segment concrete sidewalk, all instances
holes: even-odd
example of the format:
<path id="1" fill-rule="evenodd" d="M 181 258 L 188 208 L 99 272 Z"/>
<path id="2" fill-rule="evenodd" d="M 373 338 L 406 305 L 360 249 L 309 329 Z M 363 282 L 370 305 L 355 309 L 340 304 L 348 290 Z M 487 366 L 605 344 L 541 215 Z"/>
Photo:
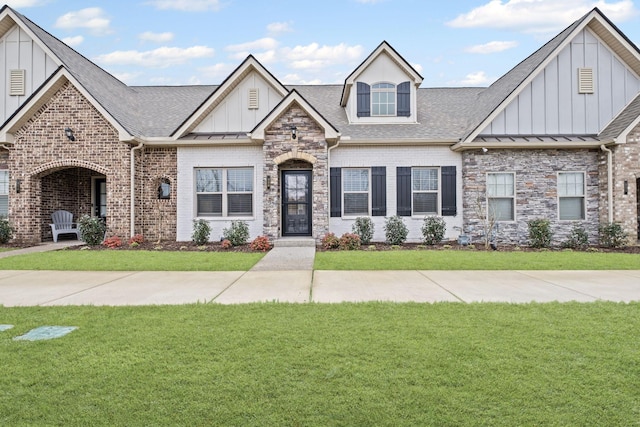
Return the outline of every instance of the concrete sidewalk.
<path id="1" fill-rule="evenodd" d="M 70 271 L 6 271 L 0 271 L 0 306 L 100 305 L 130 305 L 208 303 L 230 304 L 260 302 L 329 303 L 375 301 L 414 302 L 502 302 L 515 303 L 567 301 L 589 302 L 601 300 L 620 302 L 640 301 L 640 270 L 602 271 L 331 271 L 292 270 L 278 271 L 186 272 L 92 272 Z"/>

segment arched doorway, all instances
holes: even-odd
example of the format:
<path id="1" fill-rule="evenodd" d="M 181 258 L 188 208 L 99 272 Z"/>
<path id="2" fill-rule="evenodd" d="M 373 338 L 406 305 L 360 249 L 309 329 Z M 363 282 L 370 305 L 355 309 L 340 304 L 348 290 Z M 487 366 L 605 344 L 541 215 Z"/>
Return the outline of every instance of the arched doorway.
<path id="1" fill-rule="evenodd" d="M 312 236 L 313 232 L 313 165 L 305 160 L 299 159 L 291 159 L 280 164 L 280 182 L 281 233 L 283 237 L 302 236 Z"/>

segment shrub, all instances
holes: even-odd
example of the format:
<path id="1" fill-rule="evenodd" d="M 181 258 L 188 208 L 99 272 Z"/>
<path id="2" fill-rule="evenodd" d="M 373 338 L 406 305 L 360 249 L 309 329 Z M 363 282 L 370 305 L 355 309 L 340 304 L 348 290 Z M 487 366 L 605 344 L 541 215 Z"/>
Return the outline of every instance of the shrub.
<path id="1" fill-rule="evenodd" d="M 271 247 L 271 245 L 267 236 L 259 236 L 254 239 L 250 244 L 250 249 L 256 251 L 268 251 Z"/>
<path id="2" fill-rule="evenodd" d="M 339 247 L 340 245 L 340 241 L 338 237 L 333 233 L 327 233 L 322 239 L 321 244 L 323 249 L 327 250 L 331 249 L 335 249 Z"/>
<path id="3" fill-rule="evenodd" d="M 368 244 L 370 243 L 374 233 L 374 225 L 372 219 L 368 217 L 357 217 L 352 227 L 352 232 L 358 235 L 360 239 L 361 244 Z"/>
<path id="4" fill-rule="evenodd" d="M 435 216 L 426 216 L 421 229 L 424 241 L 427 245 L 434 245 L 440 243 L 444 237 L 446 228 L 445 220 L 441 217 Z"/>
<path id="5" fill-rule="evenodd" d="M 530 246 L 534 248 L 547 248 L 551 245 L 552 233 L 549 220 L 540 218 L 528 221 L 529 238 Z"/>
<path id="6" fill-rule="evenodd" d="M 237 246 L 246 244 L 249 238 L 249 231 L 248 224 L 243 221 L 232 221 L 229 229 L 225 228 L 223 231 L 223 237 L 231 242 L 233 246 Z"/>
<path id="7" fill-rule="evenodd" d="M 211 227 L 208 221 L 203 219 L 193 220 L 193 229 L 192 240 L 198 245 L 204 245 L 209 241 L 209 237 L 211 232 Z"/>
<path id="8" fill-rule="evenodd" d="M 584 249 L 588 247 L 588 235 L 584 228 L 579 224 L 574 224 L 570 234 L 567 238 L 562 244 L 562 248 L 573 249 Z"/>
<path id="9" fill-rule="evenodd" d="M 122 244 L 122 240 L 118 236 L 114 236 L 108 238 L 103 241 L 103 245 L 111 249 L 119 248 Z"/>
<path id="10" fill-rule="evenodd" d="M 90 246 L 95 246 L 100 244 L 104 239 L 106 231 L 106 225 L 102 218 L 96 217 L 92 217 L 88 215 L 84 215 L 79 219 L 78 224 L 82 240 Z"/>
<path id="11" fill-rule="evenodd" d="M 231 249 L 233 246 L 232 242 L 230 240 L 226 239 L 223 239 L 221 243 L 221 247 L 224 249 Z"/>
<path id="12" fill-rule="evenodd" d="M 601 245 L 605 247 L 614 248 L 625 246 L 627 243 L 627 234 L 619 223 L 612 222 L 608 223 L 600 224 L 599 229 L 599 240 Z"/>
<path id="13" fill-rule="evenodd" d="M 400 216 L 396 215 L 386 219 L 384 227 L 386 240 L 389 244 L 394 245 L 402 245 L 405 241 L 407 237 L 408 233 L 408 229 L 403 220 Z"/>
<path id="14" fill-rule="evenodd" d="M 3 244 L 7 243 L 8 241 L 12 239 L 15 231 L 16 230 L 12 227 L 7 218 L 0 218 L 0 243 Z"/>
<path id="15" fill-rule="evenodd" d="M 128 242 L 129 246 L 136 244 L 135 246 L 137 246 L 143 243 L 144 242 L 144 238 L 142 234 L 137 234 L 130 238 Z"/>
<path id="16" fill-rule="evenodd" d="M 361 242 L 360 238 L 357 234 L 353 233 L 345 233 L 340 237 L 339 245 L 340 249 L 345 250 L 356 250 L 360 248 Z"/>

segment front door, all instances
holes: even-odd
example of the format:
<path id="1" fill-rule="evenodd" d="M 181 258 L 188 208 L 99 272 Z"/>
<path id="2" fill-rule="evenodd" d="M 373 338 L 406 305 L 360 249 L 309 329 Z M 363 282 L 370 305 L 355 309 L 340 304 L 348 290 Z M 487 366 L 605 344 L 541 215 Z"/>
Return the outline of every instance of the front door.
<path id="1" fill-rule="evenodd" d="M 96 178 L 94 181 L 94 195 L 93 204 L 94 210 L 93 215 L 101 218 L 106 219 L 107 200 L 106 199 L 107 194 L 106 187 L 106 178 Z"/>
<path id="2" fill-rule="evenodd" d="M 311 214 L 312 212 L 312 172 L 307 170 L 290 170 L 282 172 L 282 236 L 311 236 L 312 232 Z"/>

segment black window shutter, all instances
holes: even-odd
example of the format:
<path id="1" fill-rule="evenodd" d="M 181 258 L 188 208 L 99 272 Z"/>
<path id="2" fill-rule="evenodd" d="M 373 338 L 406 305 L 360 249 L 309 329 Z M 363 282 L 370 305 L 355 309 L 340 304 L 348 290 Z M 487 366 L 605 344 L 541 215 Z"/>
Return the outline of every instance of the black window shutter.
<path id="1" fill-rule="evenodd" d="M 330 170 L 330 217 L 341 217 L 341 168 L 336 168 L 332 167 Z"/>
<path id="2" fill-rule="evenodd" d="M 357 82 L 357 117 L 370 117 L 370 87 L 367 83 Z"/>
<path id="3" fill-rule="evenodd" d="M 386 167 L 371 167 L 372 185 L 372 216 L 386 216 Z"/>
<path id="4" fill-rule="evenodd" d="M 411 216 L 411 167 L 397 167 L 397 215 L 402 216 Z"/>
<path id="5" fill-rule="evenodd" d="M 457 212 L 456 199 L 456 166 L 443 166 L 441 169 L 442 193 L 442 216 L 456 216 Z"/>
<path id="6" fill-rule="evenodd" d="M 409 81 L 401 83 L 397 87 L 397 116 L 408 117 L 410 116 L 410 82 Z"/>

